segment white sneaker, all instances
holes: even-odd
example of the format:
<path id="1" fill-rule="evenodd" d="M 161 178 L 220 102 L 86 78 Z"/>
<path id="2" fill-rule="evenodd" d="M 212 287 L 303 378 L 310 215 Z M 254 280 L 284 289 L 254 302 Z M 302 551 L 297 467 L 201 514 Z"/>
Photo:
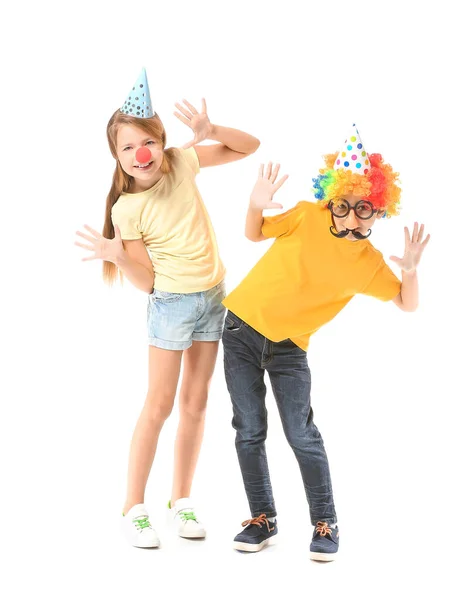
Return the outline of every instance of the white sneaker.
<path id="1" fill-rule="evenodd" d="M 197 518 L 190 498 L 181 498 L 176 501 L 174 506 L 172 508 L 170 501 L 168 505 L 170 520 L 175 528 L 179 536 L 185 538 L 206 538 L 206 531 L 202 523 Z"/>
<path id="2" fill-rule="evenodd" d="M 122 527 L 124 534 L 127 539 L 133 546 L 143 548 L 154 548 L 159 546 L 160 542 L 157 534 L 150 523 L 148 514 L 144 504 L 137 504 L 130 509 L 127 514 L 122 517 Z"/>

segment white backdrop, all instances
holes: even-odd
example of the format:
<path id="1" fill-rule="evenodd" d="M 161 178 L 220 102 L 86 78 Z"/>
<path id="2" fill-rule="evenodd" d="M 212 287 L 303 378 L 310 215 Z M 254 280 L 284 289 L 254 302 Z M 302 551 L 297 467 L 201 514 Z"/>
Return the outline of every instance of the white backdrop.
<path id="1" fill-rule="evenodd" d="M 2 231 L 2 374 L 1 378 L 2 536 L 6 556 L 3 597 L 98 598 L 181 596 L 212 598 L 288 593 L 363 598 L 454 596 L 454 560 L 458 527 L 459 385 L 458 232 L 459 216 L 459 39 L 453 2 L 234 2 L 226 3 L 198 1 L 191 3 L 27 3 L 9 10 L 2 36 Z M 100 263 L 81 263 L 82 250 L 73 246 L 75 230 L 87 223 L 100 230 L 114 165 L 105 140 L 105 125 L 144 66 L 147 70 L 153 102 L 166 127 L 170 146 L 190 140 L 190 131 L 173 116 L 174 103 L 184 97 L 198 106 L 204 95 L 212 122 L 245 130 L 261 139 L 259 152 L 243 162 L 201 171 L 197 181 L 214 224 L 227 273 L 227 290 L 233 289 L 272 243 L 251 244 L 243 235 L 247 202 L 260 162 L 279 161 L 290 177 L 276 199 L 288 209 L 309 195 L 323 153 L 335 151 L 354 121 L 369 152 L 378 151 L 402 174 L 402 217 L 375 224 L 372 241 L 386 256 L 403 253 L 403 227 L 422 220 L 432 236 L 420 269 L 421 308 L 414 314 L 403 314 L 392 304 L 359 297 L 312 339 L 308 356 L 313 378 L 312 404 L 329 456 L 341 533 L 339 561 L 326 567 L 308 561 L 308 545 L 312 530 L 297 463 L 285 440 L 271 393 L 267 399 L 270 424 L 267 448 L 279 518 L 279 545 L 251 557 L 231 551 L 231 541 L 249 514 L 235 452 L 230 402 L 224 380 L 221 349 L 211 391 L 204 444 L 192 493 L 210 534 L 204 543 L 177 540 L 163 522 L 171 484 L 172 448 L 178 417 L 176 410 L 163 430 L 145 500 L 164 545 L 158 552 L 128 548 L 117 530 L 123 502 L 129 441 L 145 395 L 147 378 L 146 297 L 129 285 L 108 289 L 102 284 Z"/>

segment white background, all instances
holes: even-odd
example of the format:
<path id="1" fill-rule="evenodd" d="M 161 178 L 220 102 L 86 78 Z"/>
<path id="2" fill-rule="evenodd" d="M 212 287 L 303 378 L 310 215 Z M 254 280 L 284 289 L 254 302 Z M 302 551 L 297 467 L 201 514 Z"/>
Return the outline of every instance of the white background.
<path id="1" fill-rule="evenodd" d="M 346 598 L 456 597 L 454 558 L 459 549 L 459 469 L 454 458 L 459 452 L 459 224 L 460 96 L 458 88 L 460 42 L 452 2 L 234 2 L 23 3 L 3 14 L 1 128 L 2 201 L 1 420 L 2 496 L 1 524 L 4 598 L 144 598 L 164 596 L 202 598 L 280 596 Z M 249 514 L 235 452 L 230 403 L 223 376 L 221 350 L 211 391 L 205 439 L 192 494 L 210 534 L 205 542 L 178 541 L 165 525 L 165 508 L 171 488 L 172 447 L 178 418 L 176 411 L 164 427 L 145 499 L 164 545 L 158 551 L 142 551 L 127 546 L 117 530 L 124 497 L 129 441 L 146 392 L 147 356 L 145 325 L 146 297 L 128 284 L 108 290 L 101 281 L 101 264 L 80 262 L 84 252 L 74 246 L 75 233 L 85 222 L 100 230 L 114 166 L 105 137 L 105 124 L 124 99 L 143 65 L 147 69 L 153 103 L 167 130 L 170 146 L 188 142 L 191 132 L 173 116 L 174 103 L 185 97 L 197 105 L 206 96 L 211 122 L 246 130 L 262 140 L 257 154 L 240 163 L 201 171 L 197 181 L 214 223 L 227 274 L 228 291 L 234 288 L 271 244 L 245 241 L 243 231 L 247 202 L 260 162 L 279 161 L 290 177 L 276 199 L 288 209 L 309 195 L 323 153 L 336 151 L 353 121 L 357 124 L 367 151 L 379 151 L 401 174 L 403 215 L 375 224 L 372 241 L 386 256 L 403 253 L 403 227 L 422 220 L 432 237 L 420 268 L 421 306 L 415 314 L 403 314 L 392 304 L 359 297 L 312 339 L 308 356 L 313 377 L 312 404 L 329 456 L 341 533 L 341 552 L 336 563 L 321 566 L 307 559 L 311 528 L 298 466 L 282 432 L 272 395 L 267 396 L 270 424 L 267 447 L 280 525 L 279 545 L 253 556 L 233 552 L 230 543 Z"/>

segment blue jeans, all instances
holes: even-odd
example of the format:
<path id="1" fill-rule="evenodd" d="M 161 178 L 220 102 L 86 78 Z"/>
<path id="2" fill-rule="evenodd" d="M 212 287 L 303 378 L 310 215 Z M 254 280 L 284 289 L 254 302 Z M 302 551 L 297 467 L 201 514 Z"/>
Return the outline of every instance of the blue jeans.
<path id="1" fill-rule="evenodd" d="M 225 377 L 233 406 L 232 424 L 236 432 L 236 447 L 246 493 L 253 518 L 263 513 L 270 517 L 275 517 L 276 513 L 265 448 L 267 432 L 267 411 L 265 405 L 266 387 L 264 381 L 264 372 L 268 373 L 286 437 L 298 461 L 310 510 L 311 523 L 315 525 L 319 521 L 336 522 L 336 518 L 328 460 L 321 435 L 313 421 L 313 413 L 310 401 L 311 377 L 305 352 L 289 339 L 276 343 L 268 340 L 229 310 L 225 322 L 223 336 Z"/>

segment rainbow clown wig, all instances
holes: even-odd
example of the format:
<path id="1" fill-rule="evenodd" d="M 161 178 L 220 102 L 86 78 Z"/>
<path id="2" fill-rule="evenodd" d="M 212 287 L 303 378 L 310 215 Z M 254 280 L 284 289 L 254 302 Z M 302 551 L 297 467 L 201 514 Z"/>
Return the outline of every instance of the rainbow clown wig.
<path id="1" fill-rule="evenodd" d="M 399 214 L 399 209 L 401 189 L 397 184 L 399 174 L 393 171 L 392 167 L 384 162 L 380 154 L 372 154 L 368 155 L 364 148 L 358 132 L 354 124 L 352 132 L 345 141 L 343 149 L 339 153 L 324 155 L 325 167 L 320 170 L 320 175 L 313 179 L 314 184 L 313 189 L 315 198 L 326 207 L 331 203 L 335 204 L 348 194 L 352 194 L 370 202 L 376 210 L 384 210 L 384 215 L 389 217 Z"/>

